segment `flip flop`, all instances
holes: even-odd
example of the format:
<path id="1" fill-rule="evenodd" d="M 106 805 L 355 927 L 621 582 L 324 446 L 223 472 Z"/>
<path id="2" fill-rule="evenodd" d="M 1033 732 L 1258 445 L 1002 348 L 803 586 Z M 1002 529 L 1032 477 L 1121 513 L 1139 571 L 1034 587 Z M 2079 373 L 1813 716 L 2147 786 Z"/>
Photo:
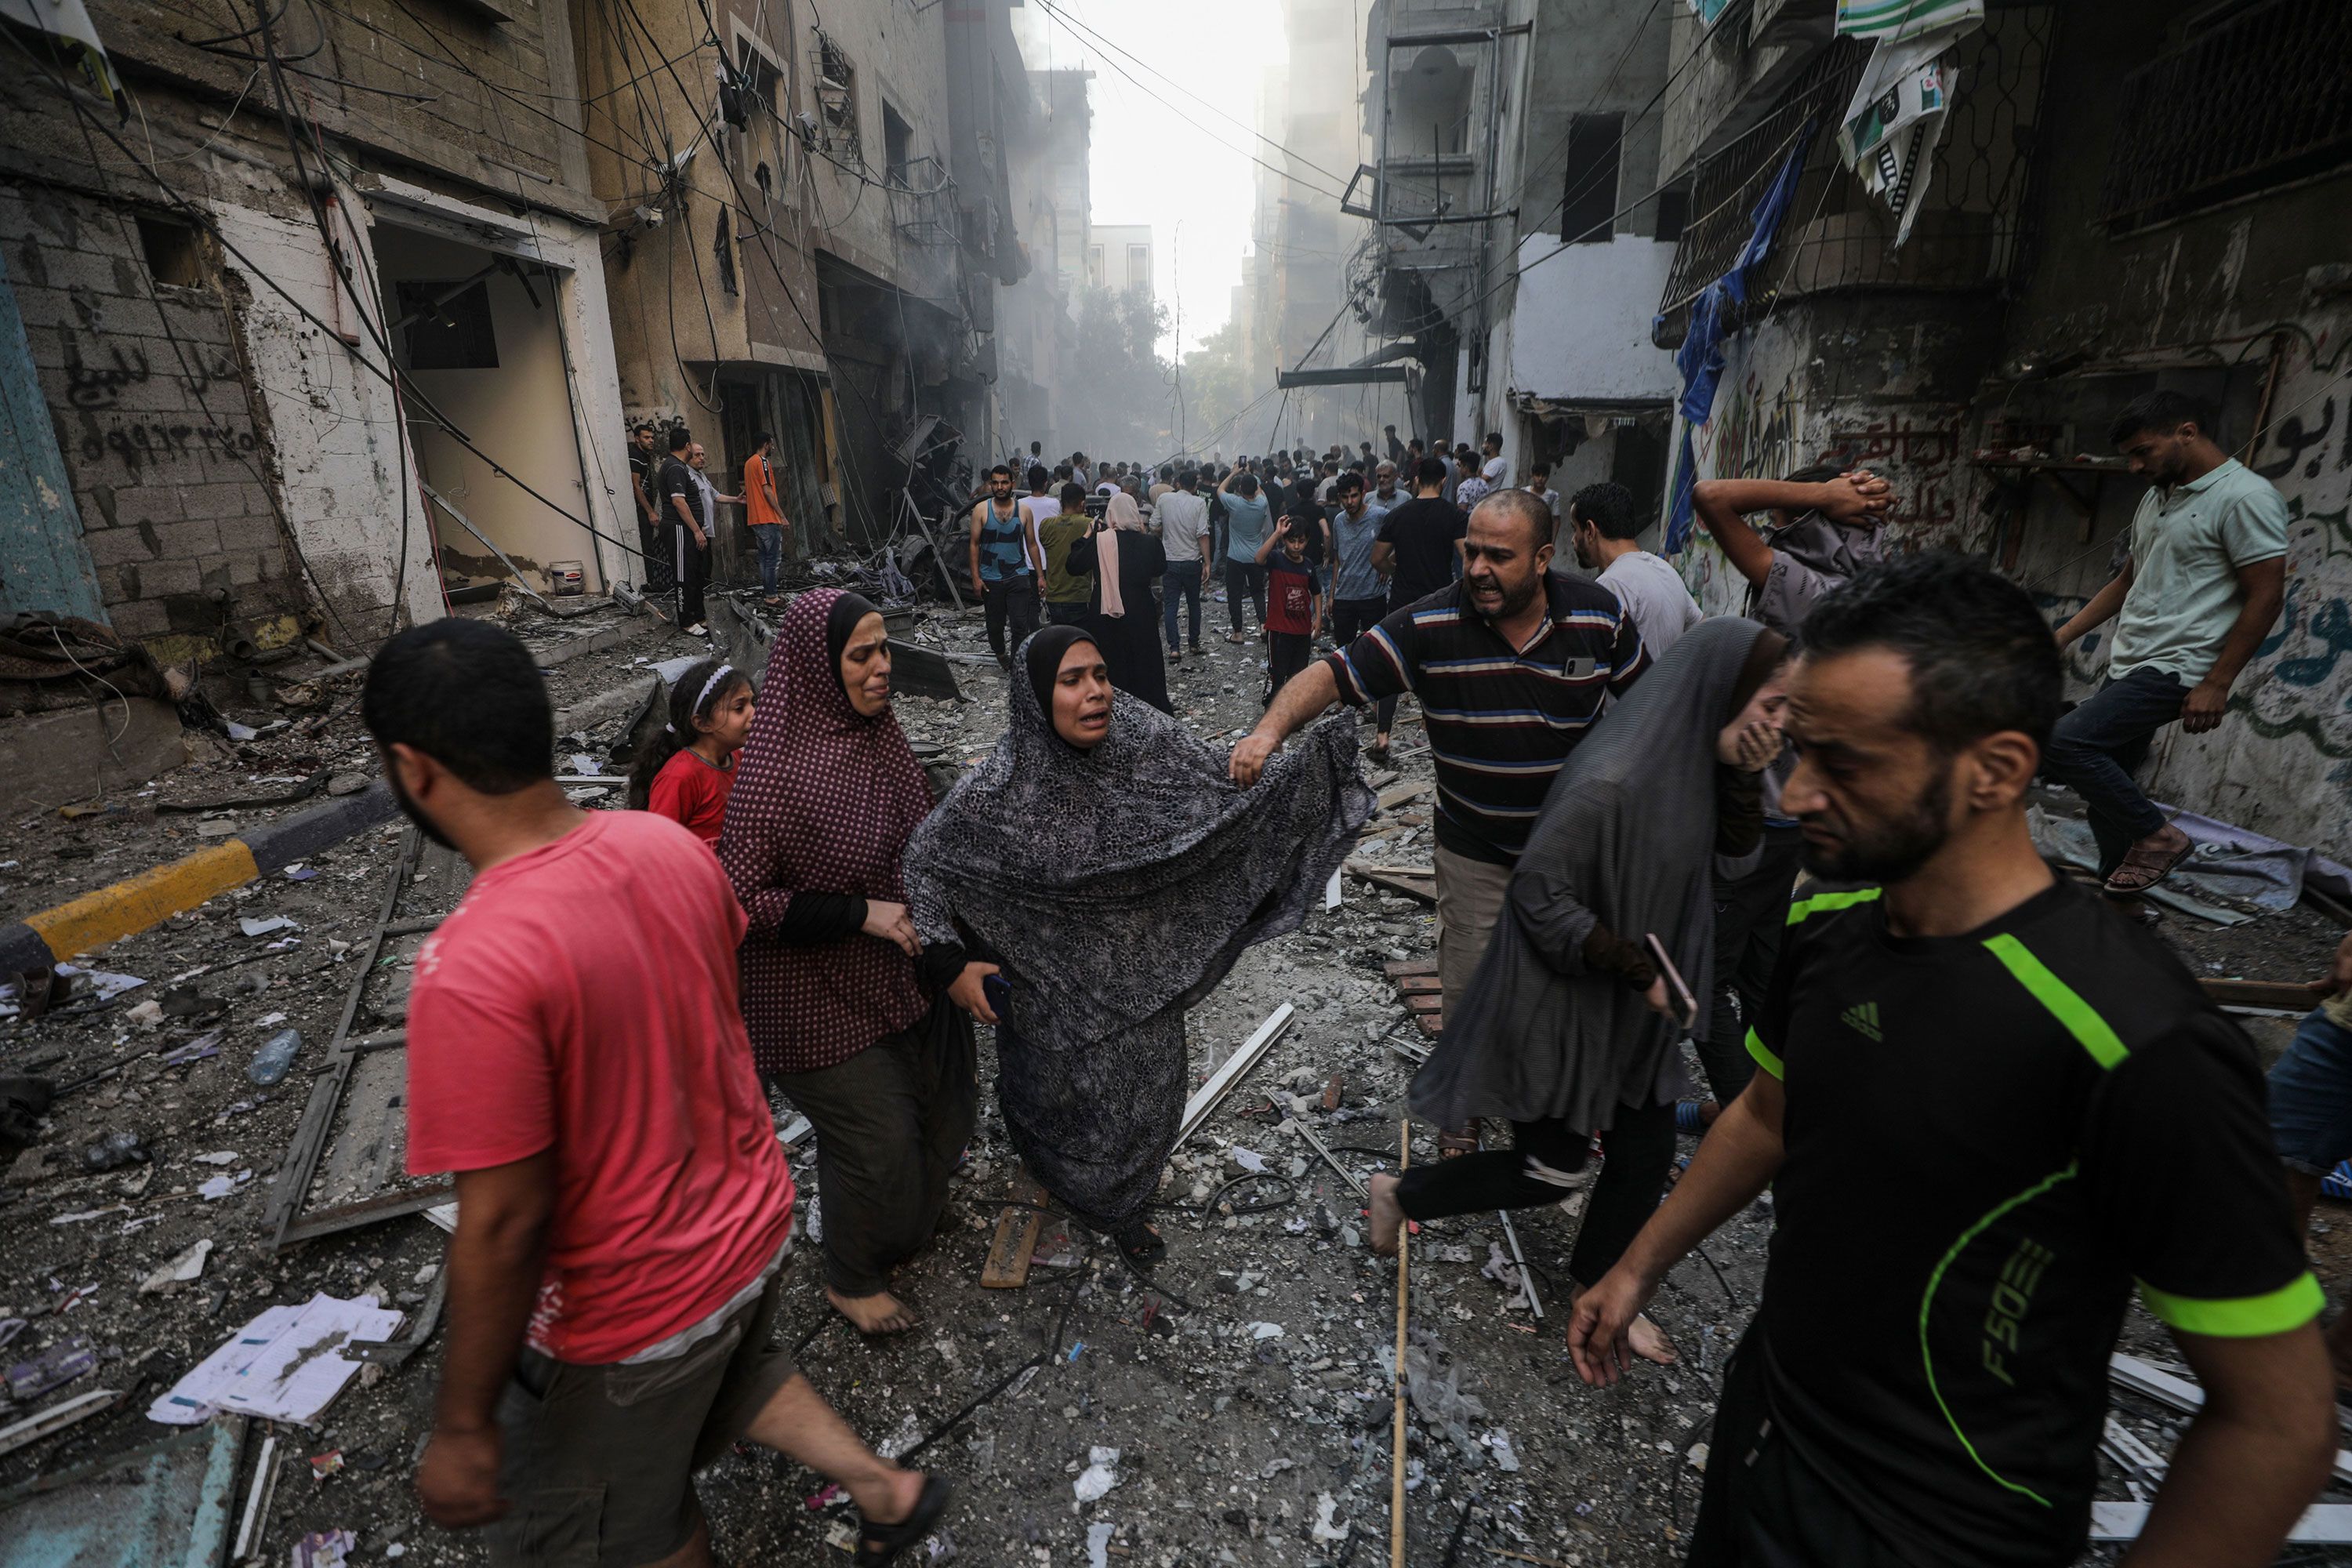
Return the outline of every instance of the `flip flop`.
<path id="1" fill-rule="evenodd" d="M 860 1568 L 877 1568 L 891 1562 L 929 1535 L 946 1512 L 953 1489 L 945 1478 L 935 1474 L 926 1474 L 918 1501 L 905 1520 L 889 1525 L 863 1521 L 854 1559 Z"/>
<path id="2" fill-rule="evenodd" d="M 2183 843 L 2178 850 L 2168 853 L 2144 854 L 2137 846 L 2104 883 L 2106 891 L 2113 894 L 2133 894 L 2144 892 L 2163 880 L 2194 852 L 2195 842 L 2183 834 Z"/>
<path id="3" fill-rule="evenodd" d="M 1478 1127 L 1474 1123 L 1466 1129 L 1440 1131 L 1437 1141 L 1440 1161 L 1448 1160 L 1480 1152 L 1482 1147 Z"/>

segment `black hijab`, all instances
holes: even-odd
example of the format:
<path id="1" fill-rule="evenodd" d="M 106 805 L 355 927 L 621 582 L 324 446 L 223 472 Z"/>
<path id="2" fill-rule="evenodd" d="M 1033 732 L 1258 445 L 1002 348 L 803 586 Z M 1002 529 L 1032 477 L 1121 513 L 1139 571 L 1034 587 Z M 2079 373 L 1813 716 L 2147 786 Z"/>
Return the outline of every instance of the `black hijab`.
<path id="1" fill-rule="evenodd" d="M 1024 652 L 1024 667 L 1035 699 L 1046 720 L 1048 730 L 1052 730 L 1053 695 L 1061 665 L 1069 649 L 1079 643 L 1093 643 L 1095 639 L 1082 628 L 1072 625 L 1053 625 L 1043 628 L 1028 638 Z"/>

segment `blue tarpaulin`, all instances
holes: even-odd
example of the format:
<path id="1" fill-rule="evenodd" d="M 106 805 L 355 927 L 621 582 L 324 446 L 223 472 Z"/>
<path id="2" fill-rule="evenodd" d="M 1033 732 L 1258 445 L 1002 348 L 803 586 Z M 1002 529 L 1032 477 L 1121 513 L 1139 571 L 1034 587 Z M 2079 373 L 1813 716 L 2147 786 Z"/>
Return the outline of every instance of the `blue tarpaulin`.
<path id="1" fill-rule="evenodd" d="M 1664 553 L 1678 553 L 1687 542 L 1692 522 L 1691 495 L 1696 480 L 1692 430 L 1709 419 L 1725 361 L 1721 347 L 1727 322 L 1747 302 L 1750 273 L 1768 252 L 1792 198 L 1812 140 L 1813 122 L 1809 121 L 1795 139 L 1783 163 L 1751 214 L 1752 232 L 1729 269 L 1699 294 L 1692 304 L 1688 330 L 1675 362 L 1684 384 L 1678 408 L 1685 421 L 1664 542 Z"/>

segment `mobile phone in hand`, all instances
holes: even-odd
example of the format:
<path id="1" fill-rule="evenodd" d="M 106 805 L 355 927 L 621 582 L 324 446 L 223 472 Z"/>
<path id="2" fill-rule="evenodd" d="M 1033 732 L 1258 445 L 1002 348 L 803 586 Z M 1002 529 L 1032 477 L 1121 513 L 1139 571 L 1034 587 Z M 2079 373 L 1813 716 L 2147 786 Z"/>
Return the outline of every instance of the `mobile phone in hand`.
<path id="1" fill-rule="evenodd" d="M 1681 1017 L 1683 1027 L 1687 1030 L 1695 1027 L 1697 1017 L 1697 1005 L 1695 996 L 1654 933 L 1646 933 L 1644 939 L 1646 949 L 1655 968 L 1665 984 L 1669 1001 Z"/>

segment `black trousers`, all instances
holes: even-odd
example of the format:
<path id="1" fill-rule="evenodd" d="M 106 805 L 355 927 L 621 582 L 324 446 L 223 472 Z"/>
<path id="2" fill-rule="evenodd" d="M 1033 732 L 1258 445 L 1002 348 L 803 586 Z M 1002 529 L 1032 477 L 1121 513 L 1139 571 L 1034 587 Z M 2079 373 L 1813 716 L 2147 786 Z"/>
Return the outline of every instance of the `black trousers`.
<path id="1" fill-rule="evenodd" d="M 1385 617 L 1388 606 L 1383 597 L 1337 599 L 1333 606 L 1332 628 L 1335 646 L 1344 650 L 1359 637 L 1374 627 Z M 1386 736 L 1391 730 L 1399 699 L 1393 695 L 1379 699 L 1376 705 L 1377 733 Z"/>
<path id="2" fill-rule="evenodd" d="M 999 663 L 1009 664 L 1011 653 L 1038 629 L 1040 615 L 1039 595 L 1034 575 L 1025 574 L 996 582 L 984 583 L 984 618 L 991 647 Z M 1011 633 L 1010 648 L 1007 644 L 1008 620 Z"/>
<path id="3" fill-rule="evenodd" d="M 1694 1568 L 1904 1568 L 1916 1559 L 1895 1552 L 1800 1452 L 1769 1405 L 1762 1371 L 1763 1350 L 1752 1327 L 1727 1367 L 1724 1390 L 1713 1428 L 1698 1512 L 1685 1563 Z"/>
<path id="4" fill-rule="evenodd" d="M 815 1128 L 826 1283 L 844 1297 L 866 1297 L 887 1290 L 889 1269 L 919 1251 L 932 1234 L 947 1201 L 949 1180 L 973 1132 L 978 1098 L 973 1033 L 967 1016 L 941 996 L 930 1016 L 901 1034 L 888 1036 L 835 1067 L 772 1079 Z"/>
<path id="5" fill-rule="evenodd" d="M 682 627 L 702 624 L 706 616 L 704 594 L 708 580 L 709 559 L 708 547 L 698 547 L 690 531 L 681 524 L 671 527 L 678 606 L 678 625 Z"/>
<path id="6" fill-rule="evenodd" d="M 668 537 L 672 531 L 656 522 L 647 522 L 641 519 L 639 524 L 640 542 L 643 553 L 643 574 L 641 587 L 649 595 L 666 595 L 676 591 L 676 574 L 673 554 Z"/>
<path id="7" fill-rule="evenodd" d="M 1780 953 L 1795 879 L 1801 863 L 1803 842 L 1797 827 L 1767 826 L 1759 865 L 1738 879 L 1717 879 L 1713 886 L 1717 969 L 1707 1030 L 1694 1041 L 1711 1091 L 1718 1104 L 1727 1106 L 1749 1083 L 1756 1065 L 1745 1047 L 1746 1028 L 1762 1007 Z"/>
<path id="8" fill-rule="evenodd" d="M 1245 592 L 1250 598 L 1259 624 L 1263 625 L 1265 617 L 1267 569 L 1261 563 L 1227 559 L 1223 563 L 1231 630 L 1237 635 L 1244 629 L 1241 605 Z"/>
<path id="9" fill-rule="evenodd" d="M 1514 1122 L 1514 1149 L 1481 1152 L 1411 1168 L 1401 1178 L 1397 1196 L 1405 1214 L 1415 1221 L 1489 1210 L 1536 1206 L 1559 1202 L 1568 1192 L 1544 1173 L 1580 1172 L 1589 1155 L 1589 1136 L 1555 1119 L 1530 1122 Z M 1667 1103 L 1638 1109 L 1619 1106 L 1613 1129 L 1600 1134 L 1606 1163 L 1592 1187 L 1568 1271 L 1580 1285 L 1593 1285 L 1612 1267 L 1658 1205 L 1675 1153 L 1674 1106 Z"/>
<path id="10" fill-rule="evenodd" d="M 1269 676 L 1265 700 L 1268 703 L 1288 680 L 1307 668 L 1313 658 L 1313 643 L 1310 634 L 1270 631 L 1268 635 L 1269 651 Z"/>

